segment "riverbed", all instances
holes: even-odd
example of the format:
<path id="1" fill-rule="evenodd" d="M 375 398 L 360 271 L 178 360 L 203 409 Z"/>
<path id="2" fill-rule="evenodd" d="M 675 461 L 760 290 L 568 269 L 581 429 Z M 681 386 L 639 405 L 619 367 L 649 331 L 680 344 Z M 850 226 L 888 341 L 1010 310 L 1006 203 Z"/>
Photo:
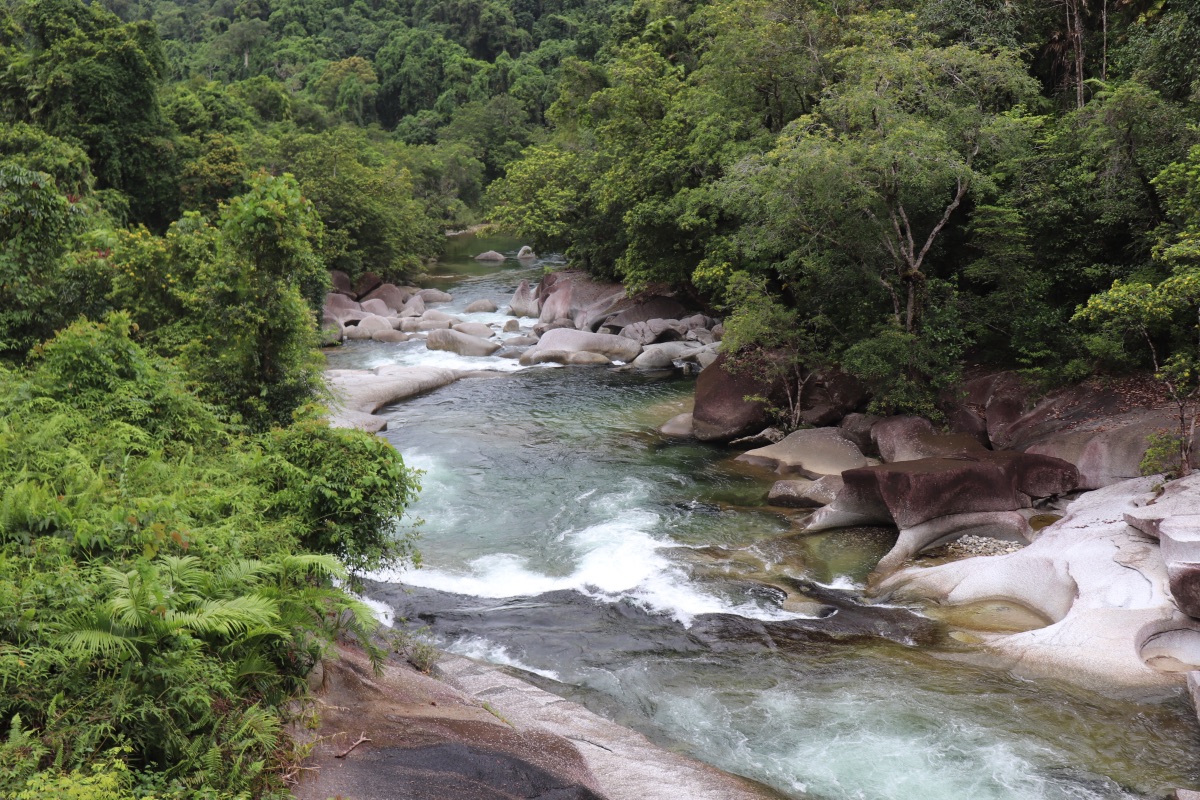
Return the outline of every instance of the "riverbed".
<path id="1" fill-rule="evenodd" d="M 968 644 L 921 610 L 871 605 L 863 595 L 866 575 L 896 534 L 876 527 L 798 536 L 793 515 L 763 503 L 772 476 L 734 463 L 729 449 L 663 438 L 655 428 L 688 405 L 693 380 L 670 372 L 646 374 L 613 368 L 520 367 L 512 358 L 465 358 L 410 343 L 354 342 L 330 354 L 331 367 L 367 367 L 390 363 L 446 366 L 491 376 L 472 377 L 379 412 L 390 420 L 385 436 L 422 475 L 422 492 L 405 525 L 420 522 L 421 569 L 373 576 L 366 595 L 448 650 L 500 665 L 671 747 L 796 797 L 875 800 L 1162 798 L 1174 786 L 1200 786 L 1200 727 L 1183 691 L 1135 698 L 1109 698 L 1051 681 L 1032 682 L 958 661 Z M 489 248 L 515 254 L 515 240 L 456 238 L 428 284 L 455 295 L 442 309 L 476 322 L 503 322 L 503 307 L 521 279 L 537 280 L 544 264 L 481 265 L 469 256 Z M 465 305 L 481 297 L 497 301 L 500 313 L 460 314 Z"/>

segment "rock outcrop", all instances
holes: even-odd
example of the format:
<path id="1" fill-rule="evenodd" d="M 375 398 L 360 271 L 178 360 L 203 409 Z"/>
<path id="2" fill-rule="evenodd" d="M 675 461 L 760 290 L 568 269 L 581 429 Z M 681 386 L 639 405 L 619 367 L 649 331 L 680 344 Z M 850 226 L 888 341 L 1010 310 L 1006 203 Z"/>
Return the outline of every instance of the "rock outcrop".
<path id="1" fill-rule="evenodd" d="M 399 312 L 411 296 L 409 292 L 389 283 L 384 283 L 362 299 L 365 300 L 380 300 L 393 312 Z"/>
<path id="2" fill-rule="evenodd" d="M 1126 514 L 1138 520 L 1155 518 L 1155 478 L 1138 478 L 1084 494 L 1067 506 L 1065 517 L 1040 532 L 1030 545 L 1008 555 L 972 558 L 931 567 L 908 567 L 897 572 L 877 586 L 881 596 L 956 605 L 1002 601 L 1026 607 L 1047 620 L 1045 626 L 1017 633 L 975 633 L 995 662 L 1022 675 L 1063 679 L 1101 690 L 1179 684 L 1182 674 L 1200 667 L 1200 626 L 1177 611 L 1168 591 L 1168 571 L 1157 544 L 1126 521 Z M 1197 479 L 1187 479 L 1180 496 L 1196 491 Z"/>
<path id="3" fill-rule="evenodd" d="M 330 424 L 335 427 L 353 427 L 373 431 L 384 430 L 387 424 L 385 418 L 373 415 L 379 409 L 396 402 L 449 384 L 460 378 L 462 374 L 452 370 L 427 367 L 408 367 L 389 365 L 369 370 L 326 370 L 325 377 L 334 397 L 331 407 Z"/>
<path id="4" fill-rule="evenodd" d="M 726 368 L 727 356 L 721 353 L 715 361 L 701 371 L 696 381 L 693 426 L 696 437 L 702 441 L 724 442 L 761 430 L 768 425 L 768 417 L 765 404 L 755 400 L 747 400 L 747 396 L 768 396 L 774 388 L 749 375 L 732 373 Z"/>
<path id="5" fill-rule="evenodd" d="M 1128 524 L 1159 542 L 1161 555 L 1167 570 L 1170 592 L 1179 610 L 1190 617 L 1200 618 L 1200 477 L 1193 477 L 1168 483 L 1159 495 L 1141 507 L 1124 513 L 1124 519 Z"/>
<path id="6" fill-rule="evenodd" d="M 871 426 L 870 435 L 877 451 L 883 461 L 889 463 L 930 458 L 951 457 L 960 455 L 987 452 L 985 448 L 972 436 L 965 434 L 945 434 L 937 432 L 926 418 L 914 416 L 895 416 L 879 420 Z"/>
<path id="7" fill-rule="evenodd" d="M 595 330 L 618 303 L 626 298 L 624 286 L 619 284 L 593 282 L 585 273 L 573 270 L 548 274 L 541 281 L 538 291 L 540 306 L 539 320 L 545 324 L 564 319 L 570 320 L 573 326 L 581 330 Z"/>

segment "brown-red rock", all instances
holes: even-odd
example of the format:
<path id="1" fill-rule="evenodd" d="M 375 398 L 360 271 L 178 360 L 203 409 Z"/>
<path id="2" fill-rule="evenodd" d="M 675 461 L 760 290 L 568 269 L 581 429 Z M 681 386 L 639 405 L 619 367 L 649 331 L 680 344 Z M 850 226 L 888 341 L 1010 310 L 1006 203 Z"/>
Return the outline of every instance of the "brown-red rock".
<path id="1" fill-rule="evenodd" d="M 568 317 L 577 328 L 591 330 L 599 325 L 616 304 L 625 299 L 625 288 L 620 284 L 594 282 L 584 271 L 568 270 L 548 274 L 542 279 L 538 291 L 541 307 L 538 319 L 544 323 Z"/>
<path id="2" fill-rule="evenodd" d="M 339 270 L 331 270 L 329 273 L 333 291 L 350 297 L 354 300 L 354 287 L 352 282 L 348 275 L 344 272 Z"/>
<path id="3" fill-rule="evenodd" d="M 878 421 L 871 430 L 871 435 L 883 461 L 889 463 L 983 452 L 987 450 L 973 437 L 965 434 L 946 434 L 936 431 L 927 419 L 915 416 L 894 416 Z"/>
<path id="4" fill-rule="evenodd" d="M 354 293 L 356 297 L 362 298 L 367 296 L 384 283 L 383 279 L 374 273 L 369 271 L 362 274 L 356 282 L 354 288 Z"/>
<path id="5" fill-rule="evenodd" d="M 686 315 L 687 311 L 686 307 L 673 297 L 656 295 L 651 297 L 634 299 L 632 306 L 604 320 L 602 324 L 607 327 L 620 329 L 637 322 L 644 322 L 654 319 L 664 319 L 677 320 Z"/>
<path id="6" fill-rule="evenodd" d="M 405 303 L 411 298 L 411 293 L 390 283 L 384 283 L 365 296 L 362 300 L 380 300 L 390 309 L 397 312 L 404 308 Z"/>
<path id="7" fill-rule="evenodd" d="M 693 416 L 693 429 L 697 439 L 704 441 L 726 441 L 758 431 L 767 426 L 769 419 L 765 404 L 756 400 L 747 400 L 747 396 L 772 396 L 774 387 L 749 374 L 732 372 L 727 368 L 728 356 L 722 352 L 715 361 L 701 371 L 696 382 Z"/>
<path id="8" fill-rule="evenodd" d="M 968 513 L 1017 510 L 1031 506 L 1031 499 L 1061 495 L 1073 490 L 1078 482 L 1078 472 L 1074 466 L 1060 459 L 1026 453 L 985 451 L 981 453 L 945 458 L 929 458 L 847 470 L 841 474 L 845 484 L 833 503 L 815 514 L 808 527 L 814 530 L 842 525 L 838 512 L 845 512 L 857 525 L 868 519 L 881 524 L 893 523 L 904 530 L 936 518 Z"/>

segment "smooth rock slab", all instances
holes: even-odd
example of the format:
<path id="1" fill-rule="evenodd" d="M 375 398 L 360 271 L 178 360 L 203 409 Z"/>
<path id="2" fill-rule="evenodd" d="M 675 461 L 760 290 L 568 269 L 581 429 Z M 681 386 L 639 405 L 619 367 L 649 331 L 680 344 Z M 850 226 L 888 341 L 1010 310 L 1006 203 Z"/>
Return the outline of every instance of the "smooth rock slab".
<path id="1" fill-rule="evenodd" d="M 386 420 L 381 417 L 370 417 L 380 408 L 410 397 L 447 385 L 459 379 L 461 374 L 453 370 L 425 367 L 409 367 L 389 365 L 370 370 L 326 370 L 325 379 L 334 397 L 331 407 L 330 424 L 334 427 L 363 427 L 367 418 L 379 421 L 386 427 Z"/>
<path id="2" fill-rule="evenodd" d="M 1171 685 L 1182 681 L 1181 674 L 1157 670 L 1147 664 L 1139 651 L 1150 629 L 1152 635 L 1178 615 L 1168 593 L 1166 571 L 1156 545 L 1124 521 L 1124 514 L 1143 508 L 1153 499 L 1153 479 L 1143 477 L 1082 495 L 1068 506 L 1064 518 L 1043 530 L 1029 546 L 1009 555 L 970 558 L 932 567 L 908 567 L 897 572 L 877 586 L 882 598 L 923 599 L 942 604 L 965 604 L 996 601 L 1018 602 L 1052 621 L 1045 627 L 1013 634 L 979 634 L 992 662 L 1029 677 L 1050 677 L 1101 690 Z"/>
<path id="3" fill-rule="evenodd" d="M 859 449 L 836 428 L 816 428 L 795 431 L 778 443 L 748 451 L 735 460 L 772 468 L 781 473 L 797 473 L 813 479 L 828 475 L 840 475 L 846 470 L 869 466 L 872 462 L 863 455 Z"/>
<path id="4" fill-rule="evenodd" d="M 641 346 L 632 341 L 618 336 L 564 328 L 548 330 L 541 338 L 534 350 L 578 352 L 588 352 L 601 354 L 609 359 L 627 362 L 633 361 L 642 351 Z"/>

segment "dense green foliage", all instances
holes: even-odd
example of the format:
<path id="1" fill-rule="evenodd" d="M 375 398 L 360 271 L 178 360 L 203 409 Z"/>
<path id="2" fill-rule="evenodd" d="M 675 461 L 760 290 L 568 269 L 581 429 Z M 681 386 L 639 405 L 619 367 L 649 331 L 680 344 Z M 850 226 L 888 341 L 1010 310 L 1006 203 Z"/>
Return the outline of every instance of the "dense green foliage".
<path id="1" fill-rule="evenodd" d="M 132 341 L 130 318 L 117 313 L 101 323 L 77 322 L 38 349 L 29 371 L 4 373 L 0 386 L 0 677 L 5 687 L 0 714 L 12 731 L 0 749 L 0 793 L 10 796 L 22 788 L 33 797 L 47 777 L 33 777 L 41 765 L 67 772 L 98 764 L 105 779 L 167 796 L 263 796 L 281 787 L 276 769 L 286 752 L 279 716 L 330 639 L 346 628 L 369 634 L 370 614 L 329 583 L 346 572 L 335 555 L 357 568 L 376 567 L 408 556 L 412 542 L 392 529 L 413 488 L 412 478 L 387 443 L 357 432 L 332 430 L 319 421 L 249 436 L 192 393 L 177 369 Z"/>
<path id="2" fill-rule="evenodd" d="M 752 320 L 777 303 L 816 365 L 835 365 L 856 375 L 872 390 L 876 410 L 934 413 L 939 391 L 952 387 L 965 361 L 1009 364 L 1050 380 L 1150 362 L 1141 352 L 1089 327 L 1095 317 L 1075 310 L 1118 280 L 1153 286 L 1176 270 L 1198 211 L 1181 199 L 1196 185 L 1185 167 L 1200 116 L 1191 44 L 1200 41 L 1200 6 L 1186 0 L 1146 7 L 1067 3 L 1065 15 L 1031 3 L 1000 4 L 939 0 L 834 6 L 793 1 L 714 0 L 701 3 L 637 3 L 612 41 L 596 58 L 565 63 L 556 102 L 548 110 L 549 131 L 489 189 L 496 218 L 546 248 L 561 249 L 590 271 L 640 286 L 663 282 L 696 291 L 732 314 L 736 335 L 727 348 L 766 365 L 754 350 L 782 348 L 774 326 Z M 1195 341 L 1195 318 L 1180 298 L 1175 315 L 1154 331 L 1160 355 L 1178 350 L 1168 339 Z"/>

